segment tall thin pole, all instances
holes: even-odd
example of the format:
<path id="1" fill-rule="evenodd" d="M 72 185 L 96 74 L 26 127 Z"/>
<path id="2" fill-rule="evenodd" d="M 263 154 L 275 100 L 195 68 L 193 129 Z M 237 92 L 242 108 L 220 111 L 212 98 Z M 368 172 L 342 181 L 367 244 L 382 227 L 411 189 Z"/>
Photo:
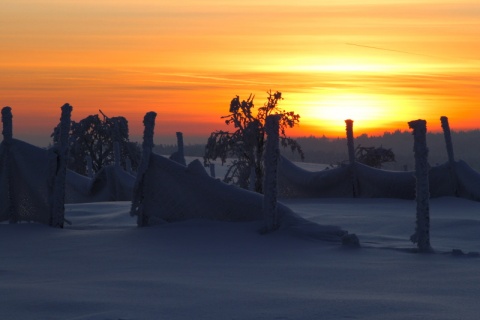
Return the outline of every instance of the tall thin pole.
<path id="1" fill-rule="evenodd" d="M 10 223 L 17 223 L 17 217 L 15 207 L 13 204 L 15 203 L 15 193 L 12 189 L 12 182 L 14 178 L 14 174 L 12 170 L 11 162 L 13 161 L 8 151 L 13 139 L 12 134 L 13 129 L 12 118 L 13 118 L 11 108 L 7 106 L 3 108 L 1 112 L 2 116 L 2 120 L 3 128 L 2 132 L 3 136 L 3 142 L 5 145 L 7 154 L 5 161 L 7 181 L 7 195 L 8 203 L 3 204 L 6 208 L 7 213 L 8 211 L 9 219 Z"/>
<path id="2" fill-rule="evenodd" d="M 455 167 L 455 163 L 453 147 L 450 128 L 448 120 L 449 119 L 445 116 L 440 117 L 442 129 L 443 129 L 446 146 L 448 158 L 449 168 L 453 186 L 452 185 L 454 195 L 458 196 L 457 179 L 456 180 Z"/>
<path id="3" fill-rule="evenodd" d="M 72 106 L 67 103 L 61 107 L 60 130 L 60 137 L 57 148 L 58 158 L 56 172 L 54 179 L 53 196 L 52 212 L 50 220 L 50 226 L 63 228 L 64 222 L 64 213 L 65 209 L 64 205 L 65 201 L 65 185 L 68 156 L 68 139 L 70 130 Z"/>
<path id="4" fill-rule="evenodd" d="M 350 167 L 352 171 L 352 187 L 353 197 L 355 197 L 359 195 L 359 194 L 356 175 L 356 163 L 355 154 L 354 141 L 353 128 L 353 124 L 354 120 L 348 119 L 346 121 L 345 119 L 346 127 L 347 145 L 348 149 L 349 161 Z"/>
<path id="5" fill-rule="evenodd" d="M 270 232 L 276 230 L 279 226 L 279 221 L 277 211 L 277 182 L 279 150 L 279 125 L 280 115 L 271 115 L 267 117 L 265 127 L 267 135 L 267 139 L 265 147 L 264 165 L 265 167 L 263 208 L 265 220 L 265 231 Z"/>
<path id="6" fill-rule="evenodd" d="M 445 141 L 447 150 L 448 158 L 450 164 L 453 165 L 455 161 L 454 158 L 453 146 L 452 141 L 450 128 L 447 116 L 443 116 L 439 119 L 441 120 L 441 124 L 444 134 Z"/>
<path id="7" fill-rule="evenodd" d="M 148 226 L 148 218 L 145 214 L 143 205 L 144 197 L 144 192 L 143 187 L 145 174 L 147 170 L 154 145 L 153 141 L 156 113 L 154 112 L 148 112 L 144 117 L 144 131 L 142 147 L 142 158 L 139 166 L 135 183 L 131 210 L 130 213 L 132 216 L 137 215 L 137 226 Z"/>
<path id="8" fill-rule="evenodd" d="M 408 122 L 409 128 L 413 129 L 414 143 L 415 168 L 416 186 L 416 227 L 415 232 L 410 238 L 412 242 L 417 244 L 418 250 L 421 252 L 432 252 L 433 250 L 430 243 L 430 224 L 429 201 L 430 194 L 429 191 L 429 180 L 428 175 L 429 171 L 428 158 L 428 150 L 426 142 L 426 121 L 420 119 Z"/>
<path id="9" fill-rule="evenodd" d="M 3 128 L 2 132 L 3 136 L 3 140 L 7 143 L 9 143 L 12 141 L 12 137 L 13 133 L 12 134 L 13 129 L 12 120 L 13 116 L 12 115 L 11 108 L 7 106 L 3 108 L 1 112 L 2 114 L 2 118 Z"/>

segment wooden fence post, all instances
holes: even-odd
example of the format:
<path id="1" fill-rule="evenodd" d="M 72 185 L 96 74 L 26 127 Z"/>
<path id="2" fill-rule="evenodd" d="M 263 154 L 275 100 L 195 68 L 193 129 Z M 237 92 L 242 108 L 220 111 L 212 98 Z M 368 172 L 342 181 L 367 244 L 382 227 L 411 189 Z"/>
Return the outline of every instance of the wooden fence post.
<path id="1" fill-rule="evenodd" d="M 144 181 L 144 176 L 148 168 L 150 158 L 154 145 L 153 141 L 154 135 L 155 119 L 157 114 L 154 112 L 148 112 L 144 117 L 144 131 L 142 147 L 142 156 L 140 164 L 137 170 L 137 176 L 135 182 L 131 211 L 130 213 L 132 216 L 137 215 L 137 226 L 148 226 L 148 217 L 145 216 L 143 207 L 144 193 L 143 187 Z"/>
<path id="2" fill-rule="evenodd" d="M 449 165 L 453 165 L 455 161 L 454 158 L 453 146 L 451 137 L 451 133 L 449 124 L 447 116 L 443 116 L 439 119 L 441 120 L 441 124 L 444 134 L 445 141 L 447 150 Z"/>
<path id="3" fill-rule="evenodd" d="M 280 115 L 271 115 L 267 117 L 265 127 L 267 135 L 267 139 L 265 147 L 264 164 L 265 169 L 264 182 L 264 189 L 263 208 L 265 220 L 265 232 L 270 232 L 278 229 L 279 225 L 277 209 L 277 179 L 279 151 L 279 125 Z"/>
<path id="4" fill-rule="evenodd" d="M 348 119 L 346 121 L 345 119 L 346 126 L 347 146 L 348 148 L 349 162 L 352 174 L 352 187 L 353 197 L 357 197 L 359 194 L 357 182 L 356 171 L 355 146 L 354 148 L 353 122 L 355 121 Z"/>
<path id="5" fill-rule="evenodd" d="M 421 119 L 408 122 L 409 128 L 413 129 L 414 143 L 415 168 L 416 186 L 416 227 L 415 232 L 410 238 L 412 242 L 417 244 L 418 250 L 421 252 L 432 252 L 433 250 L 430 243 L 430 225 L 429 202 L 430 193 L 429 192 L 429 180 L 428 175 L 429 171 L 428 156 L 428 149 L 426 143 L 426 121 Z"/>
<path id="6" fill-rule="evenodd" d="M 67 103 L 61 107 L 60 130 L 60 137 L 56 151 L 58 152 L 57 157 L 58 157 L 57 166 L 54 179 L 52 211 L 51 212 L 50 225 L 54 227 L 64 228 L 63 227 L 65 221 L 64 216 L 65 209 L 64 205 L 65 201 L 65 185 L 68 156 L 68 141 L 71 123 L 71 118 L 72 106 Z"/>
<path id="7" fill-rule="evenodd" d="M 457 180 L 455 172 L 455 163 L 451 133 L 449 124 L 447 116 L 443 116 L 439 119 L 441 120 L 441 124 L 444 134 L 444 135 L 447 151 L 449 167 L 451 177 L 453 186 L 452 185 L 453 192 L 455 196 L 458 196 L 458 187 Z"/>
<path id="8" fill-rule="evenodd" d="M 3 142 L 7 150 L 5 151 L 7 152 L 5 161 L 7 181 L 7 194 L 8 203 L 2 205 L 6 207 L 6 211 L 8 212 L 9 216 L 9 223 L 17 223 L 17 217 L 14 205 L 15 201 L 15 192 L 11 188 L 11 182 L 14 178 L 14 174 L 12 171 L 11 161 L 13 161 L 10 156 L 8 150 L 13 138 L 13 133 L 12 115 L 11 108 L 7 106 L 2 109 L 2 120 L 3 128 L 2 132 L 3 136 Z"/>
<path id="9" fill-rule="evenodd" d="M 12 120 L 13 116 L 12 115 L 11 108 L 7 106 L 3 108 L 1 112 L 2 114 L 2 118 L 3 128 L 2 132 L 4 141 L 9 144 L 12 140 L 13 130 Z"/>

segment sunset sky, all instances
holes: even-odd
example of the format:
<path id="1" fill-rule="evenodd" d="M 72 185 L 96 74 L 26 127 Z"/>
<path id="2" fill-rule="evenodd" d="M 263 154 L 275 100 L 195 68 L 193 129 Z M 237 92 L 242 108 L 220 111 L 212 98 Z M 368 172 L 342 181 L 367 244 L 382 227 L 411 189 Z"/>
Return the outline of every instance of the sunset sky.
<path id="1" fill-rule="evenodd" d="M 385 131 L 408 130 L 407 121 L 426 118 L 429 131 L 440 131 L 440 116 L 448 116 L 453 130 L 480 129 L 480 2 L 476 0 L 433 1 L 429 0 L 342 0 L 330 1 L 308 0 L 228 0 L 114 0 L 3 0 L 0 6 L 0 105 L 13 107 L 14 137 L 39 145 L 48 145 L 50 133 L 59 120 L 61 106 L 67 102 L 74 106 L 72 118 L 77 121 L 100 110 L 110 116 L 124 115 L 129 121 L 132 138 L 136 140 L 143 130 L 142 119 L 147 111 L 157 111 L 155 143 L 171 143 L 175 141 L 175 131 L 183 131 L 186 143 L 205 142 L 210 132 L 219 129 L 226 129 L 220 117 L 227 114 L 230 101 L 236 94 L 245 100 L 251 92 L 256 95 L 256 106 L 262 106 L 268 90 L 281 91 L 285 99 L 280 106 L 288 111 L 293 110 L 301 115 L 300 127 L 289 132 L 293 136 L 317 136 L 344 137 L 345 119 L 353 118 L 355 134 L 381 134 Z"/>

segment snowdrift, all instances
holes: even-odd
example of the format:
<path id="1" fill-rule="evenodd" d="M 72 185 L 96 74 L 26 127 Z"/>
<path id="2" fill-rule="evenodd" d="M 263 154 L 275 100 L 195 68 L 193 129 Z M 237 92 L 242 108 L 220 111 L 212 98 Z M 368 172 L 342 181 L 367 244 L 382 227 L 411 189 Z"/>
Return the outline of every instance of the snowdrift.
<path id="1" fill-rule="evenodd" d="M 322 171 L 312 172 L 300 168 L 286 158 L 280 157 L 278 172 L 279 195 L 286 198 L 347 197 L 386 198 L 415 199 L 415 173 L 383 170 L 372 168 L 360 163 Z M 446 196 L 456 196 L 480 202 L 480 174 L 473 170 L 463 161 L 456 161 L 452 167 L 448 163 L 431 168 L 429 173 L 430 191 L 430 196 L 434 198 Z"/>
<path id="2" fill-rule="evenodd" d="M 103 202 L 108 201 L 128 201 L 132 200 L 133 188 L 135 180 L 135 176 L 131 175 L 121 168 L 117 166 L 112 165 L 103 168 L 92 178 L 87 177 L 70 170 L 67 170 L 65 203 L 72 203 Z"/>
<path id="3" fill-rule="evenodd" d="M 257 193 L 245 190 L 225 183 L 208 175 L 200 162 L 196 160 L 185 166 L 179 164 L 162 156 L 151 153 L 146 172 L 142 175 L 138 175 L 131 214 L 136 215 L 140 226 L 193 219 L 205 219 L 221 221 L 263 221 L 263 196 Z M 339 241 L 348 233 L 335 226 L 321 226 L 300 217 L 282 203 L 278 203 L 277 210 L 281 227 L 280 229 L 296 232 L 319 239 L 335 241 Z"/>

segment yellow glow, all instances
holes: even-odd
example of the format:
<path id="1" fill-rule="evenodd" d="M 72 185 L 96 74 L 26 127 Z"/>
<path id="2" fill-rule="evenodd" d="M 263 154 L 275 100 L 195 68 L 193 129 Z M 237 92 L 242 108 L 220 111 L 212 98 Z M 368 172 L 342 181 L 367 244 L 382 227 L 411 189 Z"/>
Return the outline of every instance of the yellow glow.
<path id="1" fill-rule="evenodd" d="M 385 106 L 385 101 L 381 101 L 378 97 L 368 94 L 340 93 L 336 94 L 334 93 L 324 96 L 320 96 L 319 104 L 319 108 L 313 112 L 312 117 L 325 120 L 326 121 L 336 121 L 348 119 L 353 119 L 357 121 L 368 121 L 370 122 L 384 118 L 383 109 Z"/>

